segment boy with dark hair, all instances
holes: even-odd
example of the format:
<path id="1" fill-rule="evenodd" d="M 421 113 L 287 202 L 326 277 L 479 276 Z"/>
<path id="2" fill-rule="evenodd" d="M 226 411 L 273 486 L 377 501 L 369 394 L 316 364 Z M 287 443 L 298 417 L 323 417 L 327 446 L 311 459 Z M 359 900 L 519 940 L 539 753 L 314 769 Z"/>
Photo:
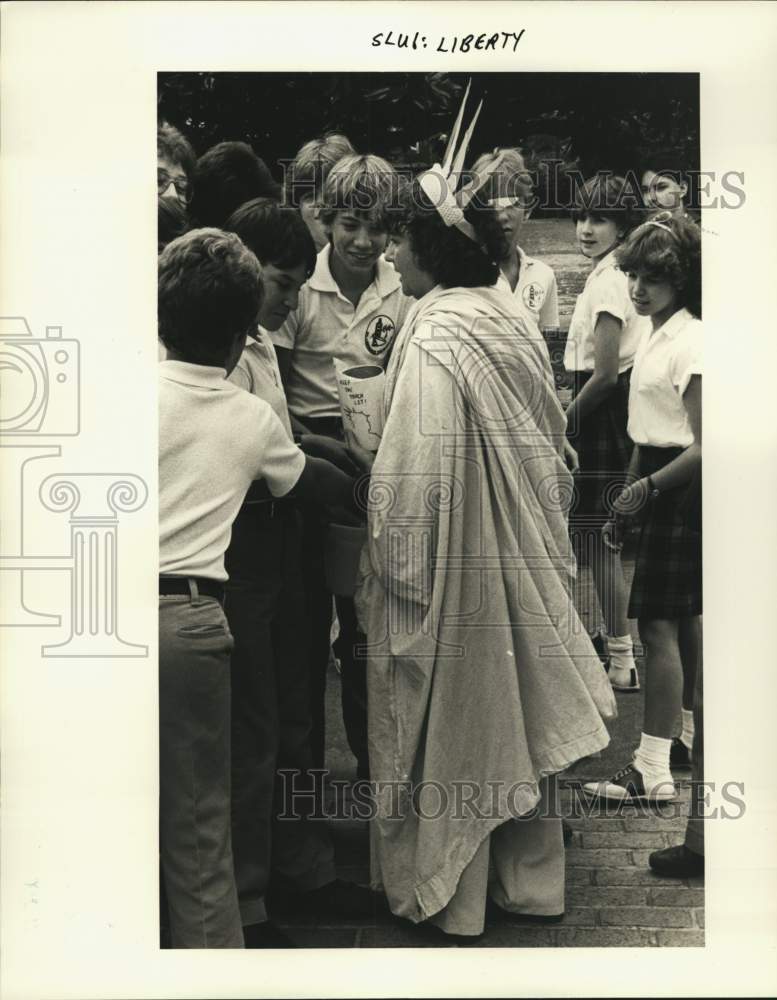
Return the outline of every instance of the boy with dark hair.
<path id="1" fill-rule="evenodd" d="M 298 307 L 273 337 L 292 415 L 305 430 L 343 440 L 343 429 L 333 359 L 337 358 L 344 368 L 366 364 L 386 366 L 394 339 L 410 306 L 393 268 L 382 257 L 388 241 L 388 218 L 396 202 L 399 177 L 389 163 L 380 157 L 354 154 L 341 159 L 326 177 L 319 216 L 330 242 L 318 253 L 315 270 L 300 294 Z M 311 677 L 313 704 L 313 755 L 316 766 L 324 766 L 324 704 L 327 667 L 329 660 L 332 597 L 323 579 L 323 527 L 309 518 L 306 525 L 305 553 L 311 636 Z M 357 760 L 357 777 L 367 777 L 365 664 L 353 654 L 358 634 L 352 598 L 336 597 L 340 635 L 335 647 L 342 666 L 342 708 L 348 742 Z"/>
<path id="2" fill-rule="evenodd" d="M 274 499 L 264 484 L 254 484 L 237 516 L 225 562 L 229 575 L 224 606 L 235 643 L 232 659 L 232 808 L 235 875 L 247 947 L 291 947 L 293 942 L 268 920 L 268 908 L 283 906 L 364 918 L 373 914 L 373 895 L 368 890 L 336 880 L 332 840 L 324 824 L 307 821 L 313 794 L 292 799 L 292 789 L 312 791 L 310 738 L 311 716 L 304 586 L 301 575 L 299 510 L 293 498 Z M 230 379 L 271 405 L 291 442 L 292 430 L 270 332 L 276 330 L 297 306 L 299 290 L 312 272 L 316 259 L 312 239 L 298 211 L 267 199 L 253 199 L 235 211 L 225 225 L 236 232 L 261 262 L 265 294 L 256 325 L 249 332 L 241 358 Z M 305 434 L 297 437 L 304 451 L 328 455 L 355 473 L 339 443 Z M 279 781 L 277 770 L 294 773 L 294 780 Z M 277 821 L 279 810 L 298 819 Z"/>
<path id="3" fill-rule="evenodd" d="M 195 194 L 191 208 L 192 216 L 200 226 L 223 226 L 230 215 L 241 205 L 253 198 L 266 197 L 280 200 L 281 188 L 273 178 L 267 166 L 246 142 L 222 142 L 208 149 L 197 161 L 195 176 Z"/>
<path id="4" fill-rule="evenodd" d="M 285 497 L 293 488 L 314 493 L 333 506 L 351 504 L 352 480 L 324 461 L 306 457 L 287 436 L 283 425 L 268 404 L 243 392 L 225 379 L 238 360 L 247 332 L 254 327 L 263 298 L 259 262 L 234 234 L 208 229 L 192 231 L 169 244 L 159 257 L 158 312 L 159 336 L 167 351 L 167 360 L 159 364 L 159 594 L 160 834 L 161 869 L 169 903 L 172 947 L 244 947 L 234 876 L 230 824 L 230 655 L 233 642 L 222 607 L 226 574 L 224 559 L 233 520 L 252 481 L 262 479 L 273 498 Z"/>

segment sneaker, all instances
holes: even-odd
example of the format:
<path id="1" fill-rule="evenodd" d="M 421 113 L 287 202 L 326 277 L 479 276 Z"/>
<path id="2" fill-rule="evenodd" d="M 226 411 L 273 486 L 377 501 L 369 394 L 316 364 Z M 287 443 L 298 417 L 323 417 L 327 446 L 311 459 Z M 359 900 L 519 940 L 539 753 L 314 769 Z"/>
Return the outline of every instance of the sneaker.
<path id="1" fill-rule="evenodd" d="M 692 764 L 692 754 L 690 750 L 680 737 L 674 737 L 672 741 L 670 752 L 670 766 L 678 768 L 690 768 Z"/>
<path id="2" fill-rule="evenodd" d="M 372 918 L 378 913 L 386 910 L 385 898 L 368 887 L 339 879 L 336 879 L 316 889 L 305 891 L 290 891 L 282 893 L 273 893 L 270 899 L 270 906 L 274 913 L 297 913 L 319 917 L 335 917 L 350 919 Z"/>
<path id="3" fill-rule="evenodd" d="M 610 778 L 602 781 L 583 784 L 583 791 L 590 796 L 627 803 L 646 801 L 655 802 L 673 801 L 675 797 L 675 787 L 670 777 L 657 782 L 652 782 L 646 786 L 643 774 L 632 764 L 618 771 Z"/>
<path id="4" fill-rule="evenodd" d="M 636 667 L 623 669 L 611 667 L 611 663 L 609 660 L 605 668 L 607 670 L 611 685 L 613 690 L 623 692 L 635 692 L 640 690 L 640 683 Z"/>
<path id="5" fill-rule="evenodd" d="M 297 946 L 287 934 L 270 921 L 265 921 L 260 923 L 244 926 L 243 930 L 246 949 L 281 949 L 296 948 Z"/>
<path id="6" fill-rule="evenodd" d="M 651 869 L 660 875 L 680 878 L 704 875 L 704 856 L 688 849 L 684 844 L 652 852 L 648 860 Z"/>

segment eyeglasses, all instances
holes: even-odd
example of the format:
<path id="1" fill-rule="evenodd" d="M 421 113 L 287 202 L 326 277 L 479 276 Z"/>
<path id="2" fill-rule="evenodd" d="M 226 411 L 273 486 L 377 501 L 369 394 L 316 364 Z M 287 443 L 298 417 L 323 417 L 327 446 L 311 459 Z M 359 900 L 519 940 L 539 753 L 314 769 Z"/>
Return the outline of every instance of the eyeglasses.
<path id="1" fill-rule="evenodd" d="M 489 199 L 488 203 L 491 207 L 499 210 L 507 208 L 515 208 L 523 210 L 525 219 L 529 218 L 535 206 L 535 201 L 516 197 L 505 196 Z"/>
<path id="2" fill-rule="evenodd" d="M 168 174 L 166 170 L 158 168 L 157 174 L 158 186 L 158 194 L 161 195 L 168 189 L 170 184 L 173 184 L 177 193 L 187 206 L 191 199 L 191 187 L 188 181 L 185 177 L 173 177 Z"/>

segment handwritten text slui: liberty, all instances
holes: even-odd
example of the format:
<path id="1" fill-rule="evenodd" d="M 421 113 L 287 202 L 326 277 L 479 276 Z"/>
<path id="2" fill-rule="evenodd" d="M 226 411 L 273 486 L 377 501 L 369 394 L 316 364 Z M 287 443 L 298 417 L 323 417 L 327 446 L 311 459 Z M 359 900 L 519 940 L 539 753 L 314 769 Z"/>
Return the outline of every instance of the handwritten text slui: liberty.
<path id="1" fill-rule="evenodd" d="M 499 32 L 491 34 L 469 34 L 462 36 L 445 36 L 430 40 L 419 32 L 411 33 L 395 32 L 393 29 L 387 32 L 379 32 L 372 36 L 372 47 L 385 46 L 416 50 L 426 49 L 438 42 L 434 51 L 445 53 L 480 51 L 495 51 L 508 50 L 515 51 L 525 31 L 516 32 Z"/>

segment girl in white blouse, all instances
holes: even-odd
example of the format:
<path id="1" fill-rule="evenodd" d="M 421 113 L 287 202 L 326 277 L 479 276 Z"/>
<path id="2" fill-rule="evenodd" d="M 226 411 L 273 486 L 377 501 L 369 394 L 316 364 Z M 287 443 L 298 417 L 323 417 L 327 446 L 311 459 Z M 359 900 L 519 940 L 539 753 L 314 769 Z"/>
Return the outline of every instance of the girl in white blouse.
<path id="1" fill-rule="evenodd" d="M 630 193 L 624 178 L 601 172 L 587 181 L 577 197 L 577 207 L 573 214 L 579 249 L 594 264 L 574 308 L 564 355 L 564 367 L 573 376 L 575 395 L 567 411 L 568 438 L 578 454 L 580 470 L 576 485 L 577 499 L 569 520 L 580 558 L 588 558 L 606 629 L 610 682 L 616 691 L 635 691 L 640 689 L 631 636 L 626 616 L 627 590 L 619 555 L 601 545 L 601 529 L 608 518 L 607 496 L 621 487 L 633 446 L 627 434 L 627 411 L 630 374 L 642 324 L 629 298 L 625 274 L 617 266 L 614 252 L 639 218 L 636 192 Z"/>
<path id="2" fill-rule="evenodd" d="M 676 793 L 669 766 L 689 766 L 694 733 L 692 709 L 695 678 L 700 667 L 702 594 L 701 569 L 701 253 L 699 229 L 692 222 L 665 211 L 638 228 L 616 255 L 620 266 L 627 274 L 630 297 L 638 314 L 651 318 L 634 358 L 629 401 L 628 432 L 635 444 L 629 484 L 613 503 L 614 519 L 605 529 L 605 536 L 617 550 L 626 524 L 636 519 L 641 523 L 628 615 L 638 619 L 640 637 L 646 648 L 646 693 L 643 732 L 632 763 L 607 781 L 585 786 L 591 794 L 621 800 L 667 800 Z"/>

